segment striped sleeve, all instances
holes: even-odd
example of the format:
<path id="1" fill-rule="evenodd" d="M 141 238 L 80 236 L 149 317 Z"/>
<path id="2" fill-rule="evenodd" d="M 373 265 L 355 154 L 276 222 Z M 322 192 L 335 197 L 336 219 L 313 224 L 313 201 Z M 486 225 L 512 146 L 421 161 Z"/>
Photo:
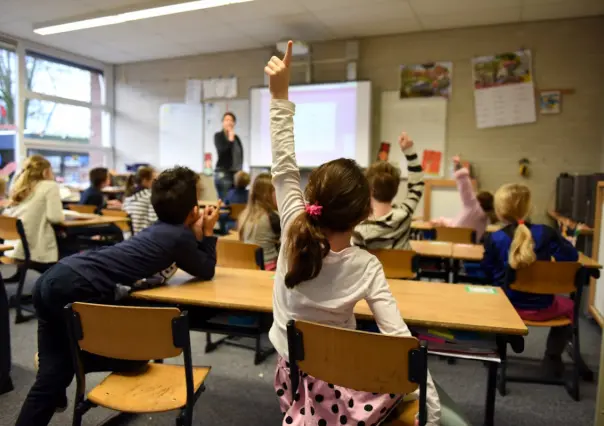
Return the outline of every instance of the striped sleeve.
<path id="1" fill-rule="evenodd" d="M 414 147 L 412 146 L 403 151 L 408 163 L 408 174 L 407 195 L 405 199 L 401 204 L 400 207 L 407 212 L 410 218 L 412 217 L 423 194 L 424 190 L 424 179 L 422 166 Z"/>

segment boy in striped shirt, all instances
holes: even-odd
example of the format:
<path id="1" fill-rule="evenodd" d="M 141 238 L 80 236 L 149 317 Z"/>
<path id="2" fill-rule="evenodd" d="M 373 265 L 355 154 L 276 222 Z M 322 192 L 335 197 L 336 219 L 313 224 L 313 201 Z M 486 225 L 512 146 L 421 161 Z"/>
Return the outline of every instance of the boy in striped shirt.
<path id="1" fill-rule="evenodd" d="M 372 212 L 369 217 L 355 228 L 352 239 L 353 244 L 368 249 L 390 248 L 401 249 L 411 249 L 409 241 L 411 230 L 411 224 L 414 213 L 424 191 L 424 184 L 422 167 L 414 148 L 412 140 L 404 131 L 399 138 L 399 145 L 408 162 L 408 172 L 407 195 L 405 199 L 401 204 L 393 205 L 392 201 L 397 194 L 400 181 L 400 172 L 398 168 L 387 162 L 382 161 L 375 163 L 365 172 L 370 184 Z"/>

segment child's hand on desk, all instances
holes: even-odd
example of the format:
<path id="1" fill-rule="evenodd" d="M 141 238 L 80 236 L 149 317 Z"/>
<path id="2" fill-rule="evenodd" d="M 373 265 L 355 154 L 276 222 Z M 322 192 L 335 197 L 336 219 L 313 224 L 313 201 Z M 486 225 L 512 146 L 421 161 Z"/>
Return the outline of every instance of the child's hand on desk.
<path id="1" fill-rule="evenodd" d="M 107 207 L 111 209 L 120 209 L 122 208 L 122 204 L 119 200 L 115 200 L 108 200 L 107 203 Z"/>
<path id="2" fill-rule="evenodd" d="M 406 132 L 402 132 L 398 140 L 401 150 L 405 150 L 409 148 L 413 147 L 414 143 L 413 141 Z"/>
<path id="3" fill-rule="evenodd" d="M 265 68 L 265 72 L 269 77 L 269 88 L 273 99 L 288 99 L 288 92 L 290 77 L 290 67 L 292 52 L 292 41 L 288 41 L 286 52 L 282 60 L 275 56 L 270 59 Z"/>
<path id="4" fill-rule="evenodd" d="M 222 201 L 219 199 L 215 206 L 206 206 L 203 213 L 204 218 L 203 229 L 203 236 L 213 236 L 214 232 L 214 227 L 219 217 L 220 213 L 220 209 L 222 205 Z"/>

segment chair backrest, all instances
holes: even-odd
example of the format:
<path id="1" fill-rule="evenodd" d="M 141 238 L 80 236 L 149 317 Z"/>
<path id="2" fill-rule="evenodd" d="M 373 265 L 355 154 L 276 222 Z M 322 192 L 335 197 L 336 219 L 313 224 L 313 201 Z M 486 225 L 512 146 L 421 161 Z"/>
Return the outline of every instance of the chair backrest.
<path id="1" fill-rule="evenodd" d="M 455 243 L 462 244 L 475 244 L 476 234 L 473 228 L 451 227 L 435 227 L 436 236 L 436 240 L 439 241 Z"/>
<path id="2" fill-rule="evenodd" d="M 116 217 L 129 218 L 129 216 L 127 212 L 121 210 L 111 209 L 103 209 L 100 213 L 104 216 Z M 132 233 L 132 225 L 130 220 L 126 221 L 121 221 L 114 223 L 120 230 L 124 232 L 128 232 Z"/>
<path id="3" fill-rule="evenodd" d="M 1 215 L 0 216 L 0 239 L 7 240 L 19 240 L 21 241 L 24 253 L 24 259 L 22 260 L 29 261 L 30 259 L 30 252 L 28 243 L 26 235 L 21 220 L 17 218 Z"/>
<path id="4" fill-rule="evenodd" d="M 511 289 L 528 293 L 539 294 L 567 294 L 575 292 L 580 285 L 577 280 L 577 276 L 581 268 L 580 262 L 565 262 L 537 261 L 527 267 L 516 270 L 510 268 L 506 276 L 506 282 Z"/>
<path id="5" fill-rule="evenodd" d="M 247 204 L 239 204 L 235 203 L 237 204 L 231 204 L 229 205 L 230 209 L 230 216 L 233 220 L 237 221 L 242 212 L 244 211 L 247 206 Z"/>
<path id="6" fill-rule="evenodd" d="M 84 214 L 93 214 L 97 211 L 97 206 L 91 205 L 73 204 L 69 204 L 68 206 L 69 210 Z"/>
<path id="7" fill-rule="evenodd" d="M 378 249 L 374 250 L 368 250 L 375 255 L 382 264 L 386 278 L 393 279 L 410 279 L 415 278 L 419 265 L 419 258 L 414 251 L 410 250 L 388 249 Z"/>
<path id="8" fill-rule="evenodd" d="M 239 241 L 227 240 L 219 238 L 217 244 L 217 266 L 241 269 L 247 269 L 260 270 L 264 269 L 264 264 L 262 248 L 255 244 L 244 243 Z"/>
<path id="9" fill-rule="evenodd" d="M 159 308 L 116 306 L 84 303 L 74 303 L 66 308 L 72 332 L 80 348 L 88 352 L 107 357 L 129 360 L 144 360 L 169 358 L 181 355 L 183 347 L 176 346 L 182 337 L 183 329 L 181 312 L 176 308 Z M 186 329 L 188 339 L 188 323 Z"/>
<path id="10" fill-rule="evenodd" d="M 292 393 L 295 394 L 298 386 L 299 370 L 323 381 L 359 391 L 387 394 L 408 394 L 420 387 L 420 418 L 423 407 L 425 419 L 425 395 L 427 375 L 427 351 L 425 347 L 421 347 L 418 340 L 412 336 L 406 337 L 389 336 L 377 333 L 370 333 L 302 321 L 288 321 L 288 335 L 289 357 L 292 382 Z"/>

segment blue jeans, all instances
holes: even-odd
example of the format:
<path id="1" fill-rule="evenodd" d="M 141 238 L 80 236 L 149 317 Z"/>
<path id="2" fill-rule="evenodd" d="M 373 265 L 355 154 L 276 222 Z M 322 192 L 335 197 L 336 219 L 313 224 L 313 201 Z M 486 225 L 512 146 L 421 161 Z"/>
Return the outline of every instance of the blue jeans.
<path id="1" fill-rule="evenodd" d="M 218 196 L 220 200 L 225 200 L 228 192 L 234 185 L 234 173 L 229 171 L 216 170 L 214 173 L 214 177 L 215 185 Z"/>

